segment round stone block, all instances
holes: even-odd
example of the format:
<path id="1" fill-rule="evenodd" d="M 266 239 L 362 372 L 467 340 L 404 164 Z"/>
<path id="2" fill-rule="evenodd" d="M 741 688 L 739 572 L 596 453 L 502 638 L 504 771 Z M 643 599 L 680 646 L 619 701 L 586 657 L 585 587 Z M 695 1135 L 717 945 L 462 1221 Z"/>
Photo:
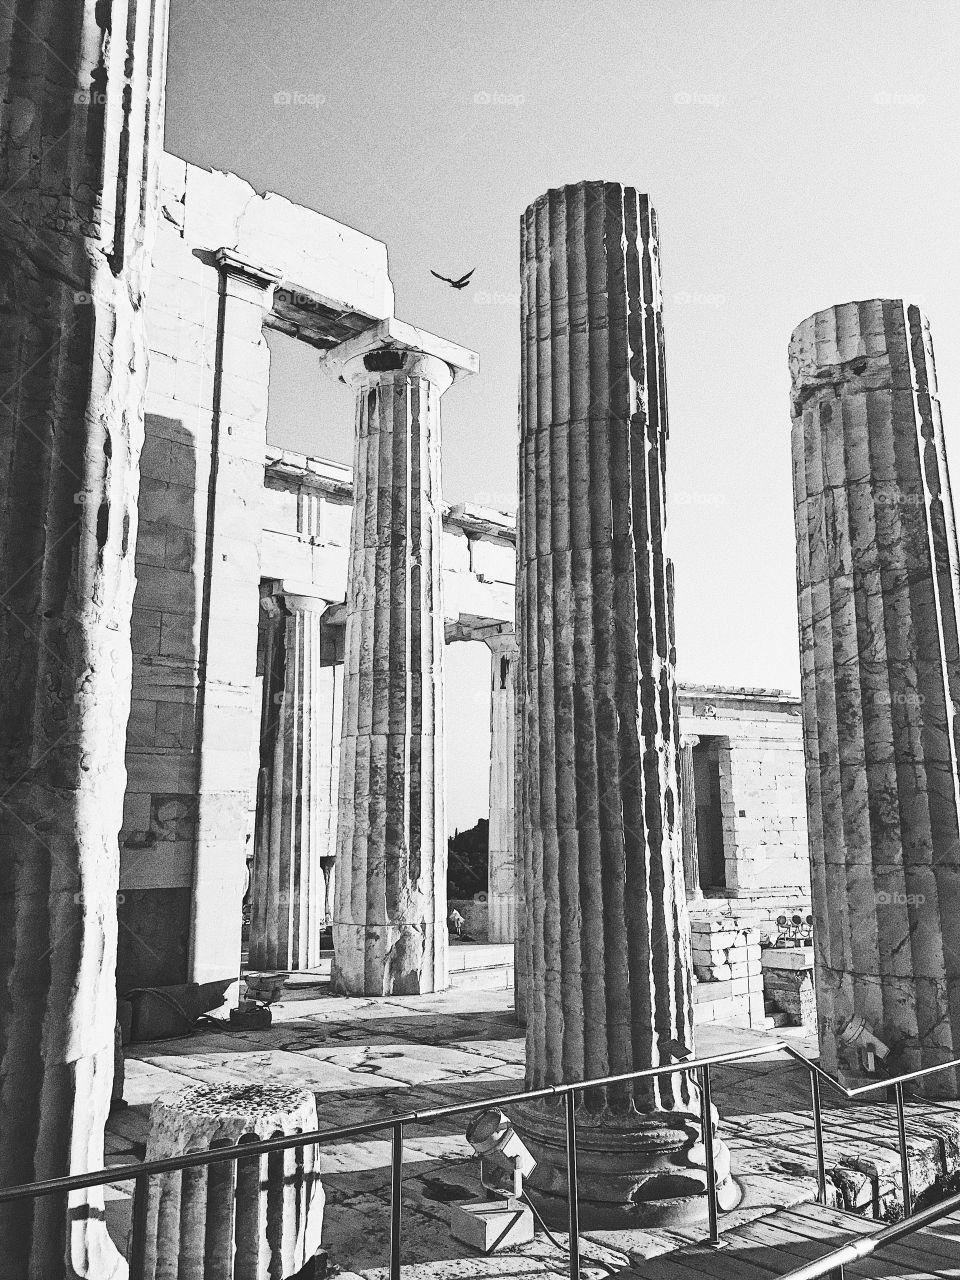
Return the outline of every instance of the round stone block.
<path id="1" fill-rule="evenodd" d="M 272 1280 L 295 1276 L 319 1251 L 324 1203 L 315 1148 L 309 1146 L 152 1177 L 148 1202 L 146 1262 L 146 1280 Z M 146 1157 L 147 1161 L 315 1130 L 318 1126 L 314 1094 L 280 1085 L 199 1085 L 162 1095 L 152 1104 Z"/>

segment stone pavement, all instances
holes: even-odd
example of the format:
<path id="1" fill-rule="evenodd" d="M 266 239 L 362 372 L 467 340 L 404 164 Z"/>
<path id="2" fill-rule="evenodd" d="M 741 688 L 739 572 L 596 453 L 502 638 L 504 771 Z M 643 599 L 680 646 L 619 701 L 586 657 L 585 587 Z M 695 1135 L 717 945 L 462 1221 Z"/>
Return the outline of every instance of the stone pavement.
<path id="1" fill-rule="evenodd" d="M 282 1005 L 274 1006 L 274 1025 L 265 1032 L 236 1032 L 209 1027 L 186 1039 L 139 1044 L 127 1050 L 125 1108 L 112 1114 L 108 1134 L 110 1161 L 119 1164 L 142 1158 L 151 1100 L 162 1091 L 196 1082 L 281 1082 L 316 1091 L 320 1127 L 337 1127 L 421 1108 L 493 1097 L 523 1087 L 525 1041 L 513 1015 L 511 992 L 461 989 L 424 997 L 336 998 L 315 974 L 291 975 Z M 741 1207 L 721 1217 L 721 1230 L 814 1197 L 816 1189 L 814 1145 L 807 1071 L 774 1052 L 749 1062 L 713 1069 L 714 1098 L 723 1118 L 720 1129 L 745 1192 Z M 543 1237 L 508 1255 L 483 1258 L 450 1237 L 446 1221 L 450 1202 L 478 1197 L 478 1166 L 464 1137 L 463 1117 L 410 1128 L 405 1144 L 403 1259 L 423 1278 L 554 1275 L 565 1273 L 566 1257 Z M 323 1238 L 331 1260 L 345 1277 L 384 1277 L 389 1251 L 390 1134 L 323 1147 L 321 1161 L 327 1201 Z M 824 1096 L 828 1167 L 843 1161 L 853 1165 L 830 1190 L 836 1203 L 865 1204 L 890 1193 L 896 1169 L 896 1126 L 892 1106 L 838 1108 Z M 582 1245 L 587 1257 L 616 1267 L 687 1244 L 705 1234 L 705 1226 L 676 1231 L 587 1231 Z M 911 1107 L 911 1150 L 918 1190 L 944 1150 L 957 1156 L 960 1104 L 924 1104 Z M 697 1028 L 697 1052 L 702 1055 L 732 1051 L 790 1035 L 800 1051 L 812 1056 L 816 1046 L 798 1030 L 764 1033 L 712 1024 Z M 122 1189 L 109 1204 L 112 1232 L 121 1241 L 129 1225 L 128 1189 Z"/>

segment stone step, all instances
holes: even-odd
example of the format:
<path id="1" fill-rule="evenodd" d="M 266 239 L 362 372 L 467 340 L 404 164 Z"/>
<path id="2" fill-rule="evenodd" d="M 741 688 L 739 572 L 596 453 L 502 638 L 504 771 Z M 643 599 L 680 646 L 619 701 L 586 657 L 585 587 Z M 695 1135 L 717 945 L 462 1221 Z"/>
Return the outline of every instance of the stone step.
<path id="1" fill-rule="evenodd" d="M 478 989 L 489 990 L 512 989 L 514 981 L 514 965 L 502 965 L 463 969 L 450 969 L 449 974 L 450 987 L 460 989 Z"/>

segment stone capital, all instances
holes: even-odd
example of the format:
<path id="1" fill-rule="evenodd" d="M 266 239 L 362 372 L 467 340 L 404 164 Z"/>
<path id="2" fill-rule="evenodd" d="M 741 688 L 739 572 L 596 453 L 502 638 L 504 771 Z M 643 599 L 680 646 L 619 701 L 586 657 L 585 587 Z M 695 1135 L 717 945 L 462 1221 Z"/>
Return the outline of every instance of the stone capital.
<path id="1" fill-rule="evenodd" d="M 698 734 L 681 733 L 681 747 L 693 749 L 700 744 L 701 738 Z"/>
<path id="2" fill-rule="evenodd" d="M 261 589 L 261 606 L 269 616 L 275 616 L 281 606 L 289 612 L 310 612 L 324 614 L 342 602 L 317 594 L 310 583 L 291 580 L 274 580 L 271 584 L 264 583 Z"/>
<path id="3" fill-rule="evenodd" d="M 436 386 L 441 394 L 458 378 L 477 372 L 479 359 L 476 353 L 440 337 L 393 318 L 387 318 L 364 332 L 332 349 L 321 357 L 321 368 L 342 381 L 355 387 L 370 381 L 378 381 L 401 374 L 406 377 L 424 377 Z"/>
<path id="4" fill-rule="evenodd" d="M 478 637 L 482 639 L 495 657 L 503 657 L 512 660 L 518 655 L 519 648 L 516 633 L 512 628 L 504 631 Z"/>
<path id="5" fill-rule="evenodd" d="M 225 290 L 241 298 L 266 306 L 270 304 L 274 287 L 279 283 L 282 277 L 281 273 L 268 267 L 259 266 L 234 250 L 227 247 L 223 247 L 216 251 L 215 257 L 217 266 L 220 271 Z"/>

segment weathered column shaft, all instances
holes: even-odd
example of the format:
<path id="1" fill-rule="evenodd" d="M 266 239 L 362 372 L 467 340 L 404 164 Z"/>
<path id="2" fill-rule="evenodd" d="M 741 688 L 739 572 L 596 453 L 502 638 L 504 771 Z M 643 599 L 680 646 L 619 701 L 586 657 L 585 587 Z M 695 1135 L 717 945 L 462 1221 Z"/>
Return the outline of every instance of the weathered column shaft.
<path id="1" fill-rule="evenodd" d="M 515 720 L 514 677 L 517 649 L 515 634 L 509 633 L 485 638 L 491 653 L 491 738 L 489 783 L 488 940 L 492 943 L 513 943 L 516 938 L 516 882 L 514 820 L 514 756 Z"/>
<path id="2" fill-rule="evenodd" d="M 100 1168 L 113 1077 L 119 833 L 125 782 L 124 739 L 131 685 L 130 623 L 146 364 L 143 301 L 157 211 L 157 165 L 161 149 L 167 4 L 162 0 L 91 3 L 13 0 L 0 15 L 0 296 L 0 598 L 0 651 L 5 655 L 0 710 L 3 803 L 0 814 L 0 1187 Z M 127 1274 L 103 1224 L 103 1192 L 98 1190 L 0 1205 L 0 1276 L 109 1279 Z"/>
<path id="3" fill-rule="evenodd" d="M 871 1065 L 860 1056 L 868 1031 L 891 1051 L 883 1070 L 903 1072 L 960 1056 L 960 792 L 955 702 L 960 699 L 960 566 L 929 326 L 919 310 L 898 300 L 876 300 L 831 307 L 805 320 L 793 333 L 790 351 L 802 684 L 819 1032 L 824 1066 L 854 1080 Z M 957 1080 L 936 1076 L 925 1082 L 932 1091 L 956 1091 Z"/>
<path id="4" fill-rule="evenodd" d="M 675 683 L 670 569 L 664 552 L 666 401 L 656 216 L 646 196 L 617 184 L 583 183 L 547 193 L 528 209 L 522 223 L 522 361 L 520 509 L 518 515 L 520 813 L 526 918 L 527 1083 L 529 1087 L 636 1070 L 673 1061 L 679 1045 L 693 1048 L 690 946 L 681 854 L 677 766 L 679 723 Z M 583 1150 L 593 1152 L 592 1197 L 619 1205 L 699 1193 L 704 1181 L 687 1159 L 698 1137 L 696 1092 L 688 1075 L 680 1072 L 655 1082 L 615 1085 L 583 1097 Z"/>
<path id="5" fill-rule="evenodd" d="M 297 970 L 313 968 L 320 962 L 320 933 L 327 920 L 327 869 L 334 854 L 336 812 L 330 790 L 336 785 L 340 740 L 342 667 L 335 640 L 322 618 L 330 602 L 286 591 L 261 598 L 266 613 L 270 614 L 265 647 L 262 750 L 266 784 L 261 794 L 252 882 L 252 913 L 249 951 L 251 968 Z"/>
<path id="6" fill-rule="evenodd" d="M 332 355 L 357 393 L 354 509 L 352 521 L 344 660 L 343 714 L 334 927 L 335 983 L 344 992 L 373 995 L 426 993 L 446 987 L 446 838 L 444 812 L 443 686 L 444 624 L 441 591 L 440 397 L 452 382 L 459 348 L 390 320 Z M 443 357 L 429 353 L 430 344 L 443 348 Z"/>
<path id="7" fill-rule="evenodd" d="M 686 735 L 680 741 L 680 792 L 682 827 L 682 845 L 685 885 L 688 901 L 700 900 L 703 896 L 700 882 L 696 824 L 697 815 L 693 749 L 699 742 L 699 737 Z"/>

